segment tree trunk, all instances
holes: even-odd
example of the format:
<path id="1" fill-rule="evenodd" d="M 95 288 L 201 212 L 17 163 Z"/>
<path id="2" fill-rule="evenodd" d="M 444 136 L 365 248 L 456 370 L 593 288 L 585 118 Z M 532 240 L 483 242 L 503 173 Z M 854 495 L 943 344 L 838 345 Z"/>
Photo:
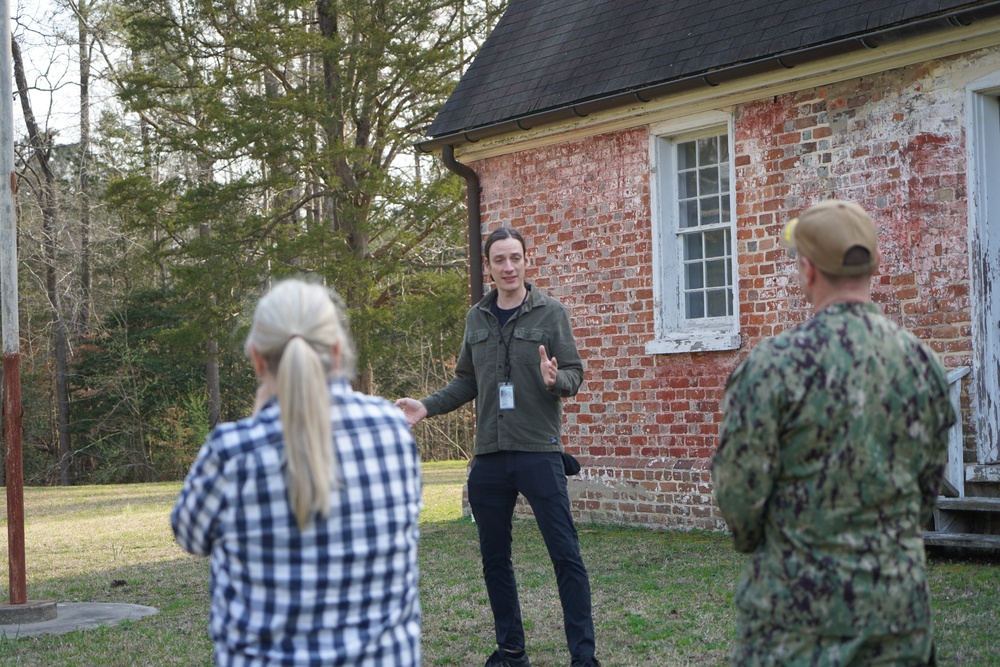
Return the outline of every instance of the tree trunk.
<path id="1" fill-rule="evenodd" d="M 214 339 L 207 342 L 206 380 L 208 389 L 209 427 L 214 429 L 218 425 L 221 420 L 221 399 L 218 354 L 218 343 Z"/>
<path id="2" fill-rule="evenodd" d="M 60 485 L 72 485 L 72 452 L 69 431 L 68 361 L 68 345 L 66 328 L 63 320 L 58 312 L 59 306 L 57 300 L 53 307 L 53 322 L 54 326 L 53 339 L 56 379 L 57 425 L 59 444 L 60 466 Z M 46 273 L 52 275 L 51 282 L 54 288 L 55 281 L 54 277 L 55 271 L 54 267 L 48 267 Z M 54 289 L 50 288 L 50 301 L 55 295 Z"/>
<path id="3" fill-rule="evenodd" d="M 80 137 L 79 150 L 80 170 L 79 174 L 80 232 L 80 302 L 75 324 L 76 333 L 78 337 L 85 332 L 93 312 L 90 233 L 91 235 L 91 197 L 89 177 L 90 171 L 90 111 L 89 84 L 91 71 L 90 36 L 87 20 L 91 5 L 81 0 L 78 9 L 80 85 Z"/>
<path id="4" fill-rule="evenodd" d="M 209 427 L 214 428 L 221 420 L 221 397 L 218 354 L 218 343 L 213 337 L 206 342 L 206 378 L 208 398 L 209 422 Z M 210 232 L 208 223 L 203 223 L 200 227 L 200 236 L 204 238 L 209 236 Z M 210 303 L 213 308 L 216 304 L 216 295 L 210 295 Z"/>
<path id="5" fill-rule="evenodd" d="M 34 158 L 38 160 L 43 181 L 40 185 L 40 198 L 43 221 L 43 232 L 46 262 L 46 290 L 50 306 L 52 325 L 52 346 L 55 365 L 56 426 L 59 444 L 60 483 L 64 485 L 72 484 L 71 469 L 72 457 L 69 433 L 68 360 L 68 344 L 65 324 L 61 312 L 57 280 L 57 227 L 58 217 L 57 184 L 49 162 L 49 139 L 41 135 L 35 119 L 28 95 L 28 88 L 19 44 L 12 38 L 12 45 L 15 79 Z"/>
<path id="6" fill-rule="evenodd" d="M 369 234 L 367 228 L 367 216 L 370 199 L 362 190 L 359 184 L 358 172 L 364 172 L 368 167 L 354 164 L 351 159 L 341 155 L 334 160 L 338 184 L 330 196 L 323 198 L 330 200 L 328 221 L 332 229 L 344 233 L 346 243 L 353 257 L 355 266 L 363 266 L 369 253 Z M 355 115 L 356 127 L 351 128 L 344 102 L 346 84 L 342 76 L 340 59 L 336 53 L 325 50 L 322 54 L 324 91 L 332 111 L 320 122 L 329 144 L 350 145 L 348 134 L 353 133 L 355 147 L 364 149 L 368 144 L 370 129 L 365 111 Z M 316 10 L 320 31 L 323 37 L 335 43 L 338 39 L 339 23 L 338 9 L 334 0 L 317 0 Z M 358 276 L 356 281 L 347 281 L 337 286 L 349 308 L 361 308 L 369 298 L 365 276 Z M 354 385 L 357 390 L 370 394 L 375 393 L 372 365 L 363 362 Z"/>

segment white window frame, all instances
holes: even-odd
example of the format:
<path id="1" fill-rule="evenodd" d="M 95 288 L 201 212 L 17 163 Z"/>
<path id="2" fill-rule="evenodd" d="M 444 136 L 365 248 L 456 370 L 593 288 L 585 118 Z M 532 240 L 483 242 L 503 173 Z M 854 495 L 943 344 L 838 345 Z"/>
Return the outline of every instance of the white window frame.
<path id="1" fill-rule="evenodd" d="M 650 193 L 653 248 L 653 286 L 655 339 L 645 344 L 647 354 L 661 354 L 731 350 L 740 348 L 738 271 L 736 230 L 735 169 L 732 114 L 712 111 L 650 125 Z M 732 315 L 710 318 L 688 319 L 684 316 L 684 299 L 683 264 L 678 235 L 677 206 L 677 168 L 676 145 L 681 142 L 717 134 L 728 135 L 729 149 L 730 249 L 732 283 L 730 287 L 733 309 Z"/>
<path id="2" fill-rule="evenodd" d="M 1000 289 L 994 280 L 991 287 L 988 278 L 995 271 L 1000 243 L 994 224 L 1000 217 L 1000 188 L 996 184 L 996 174 L 1000 168 L 1000 156 L 996 153 L 1000 142 L 1000 72 L 993 72 L 972 82 L 966 89 L 966 133 L 968 200 L 968 237 L 972 294 L 971 303 L 972 338 L 972 370 L 973 420 L 976 426 L 976 458 L 979 465 L 992 467 L 1000 463 L 1000 445 L 996 442 L 1000 431 L 1000 405 L 994 395 L 1000 373 L 996 363 L 1000 360 L 1000 342 L 995 323 L 1000 315 Z M 961 446 L 954 455 L 956 474 L 963 477 Z"/>

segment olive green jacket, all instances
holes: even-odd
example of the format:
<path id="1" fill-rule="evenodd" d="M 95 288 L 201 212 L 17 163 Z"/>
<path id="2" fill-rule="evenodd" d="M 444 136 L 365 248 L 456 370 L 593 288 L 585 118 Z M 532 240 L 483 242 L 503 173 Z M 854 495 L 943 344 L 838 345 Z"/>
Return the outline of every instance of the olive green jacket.
<path id="1" fill-rule="evenodd" d="M 447 413 L 476 398 L 477 424 L 475 456 L 505 450 L 528 451 L 561 451 L 562 398 L 575 395 L 583 380 L 583 364 L 577 349 L 566 307 L 527 283 L 528 294 L 519 311 L 499 330 L 497 317 L 490 310 L 498 294 L 494 289 L 468 312 L 463 342 L 454 378 L 446 387 L 422 400 L 430 416 Z M 500 337 L 510 340 L 510 382 L 514 387 L 514 410 L 500 410 L 498 383 L 505 380 L 506 354 Z M 541 377 L 539 345 L 544 345 L 548 357 L 556 357 L 558 368 L 557 382 L 551 387 L 546 387 Z"/>

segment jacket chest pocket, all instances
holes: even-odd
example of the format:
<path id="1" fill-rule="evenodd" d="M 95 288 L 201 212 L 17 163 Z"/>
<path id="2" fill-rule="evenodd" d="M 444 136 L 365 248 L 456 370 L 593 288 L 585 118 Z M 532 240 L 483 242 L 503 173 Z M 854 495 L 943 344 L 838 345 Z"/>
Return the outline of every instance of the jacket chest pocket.
<path id="1" fill-rule="evenodd" d="M 488 357 L 489 348 L 487 341 L 489 334 L 489 330 L 476 330 L 468 332 L 466 336 L 466 341 L 472 353 L 473 364 L 478 367 L 490 361 Z"/>
<path id="2" fill-rule="evenodd" d="M 539 346 L 543 344 L 544 338 L 544 331 L 538 329 L 516 328 L 513 334 L 513 338 L 511 344 L 511 362 L 539 364 L 540 360 L 540 356 L 538 350 Z"/>

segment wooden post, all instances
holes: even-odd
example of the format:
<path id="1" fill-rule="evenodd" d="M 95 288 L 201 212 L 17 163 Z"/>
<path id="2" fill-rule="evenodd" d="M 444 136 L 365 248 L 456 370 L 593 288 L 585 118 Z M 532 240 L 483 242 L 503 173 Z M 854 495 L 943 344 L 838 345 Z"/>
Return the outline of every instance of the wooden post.
<path id="1" fill-rule="evenodd" d="M 6 453 L 6 481 L 10 604 L 23 604 L 27 602 L 26 589 L 24 531 L 22 453 L 21 445 L 22 415 L 20 392 L 20 373 L 16 223 L 14 203 L 16 180 L 14 169 L 13 104 L 13 90 L 10 0 L 0 0 L 0 299 L 2 307 L 3 412 Z"/>
<path id="2" fill-rule="evenodd" d="M 9 354 L 5 351 L 3 355 L 3 398 L 4 436 L 6 447 L 6 487 L 8 534 L 9 592 L 9 604 L 23 604 L 27 601 L 26 586 L 23 496 L 23 482 L 21 437 L 20 362 L 19 354 Z"/>

